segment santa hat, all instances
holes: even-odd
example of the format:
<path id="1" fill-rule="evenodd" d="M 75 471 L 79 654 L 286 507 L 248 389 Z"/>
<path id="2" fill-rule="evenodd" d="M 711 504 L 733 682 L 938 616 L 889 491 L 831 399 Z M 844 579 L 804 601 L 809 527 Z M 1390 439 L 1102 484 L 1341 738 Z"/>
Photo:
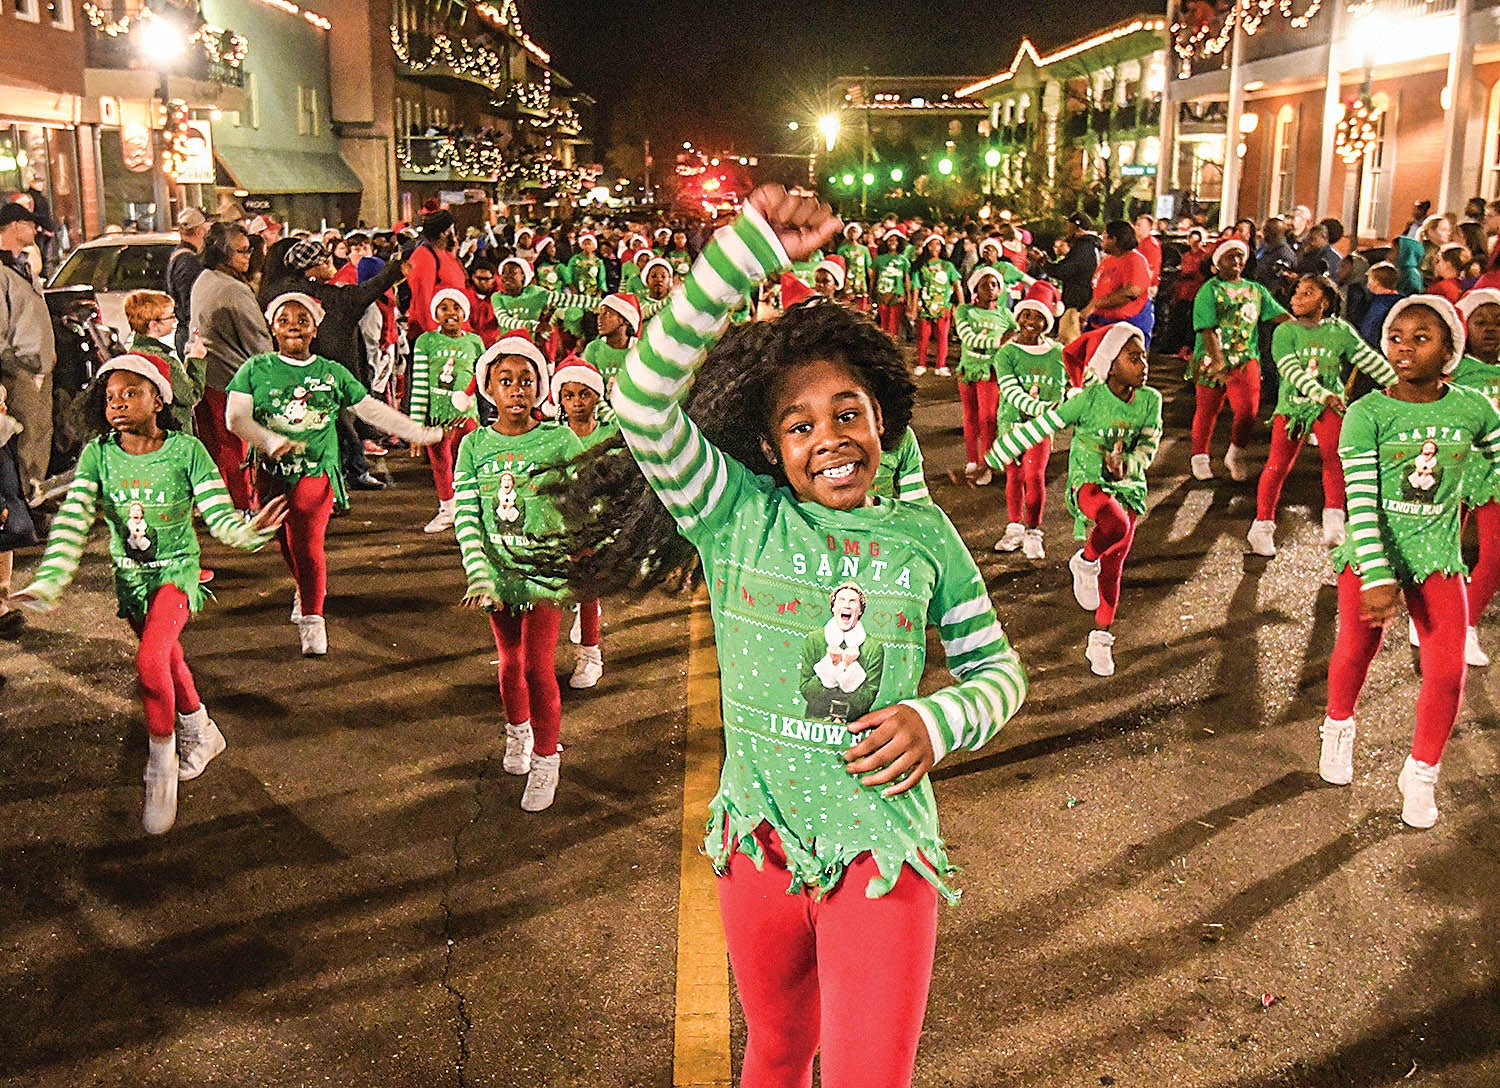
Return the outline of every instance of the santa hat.
<path id="1" fill-rule="evenodd" d="M 518 356 L 527 360 L 535 371 L 537 382 L 536 402 L 539 406 L 549 398 L 548 364 L 545 355 L 526 331 L 511 331 L 488 348 L 476 361 L 476 376 L 478 390 L 485 399 L 492 401 L 488 390 L 490 370 L 497 361 L 506 356 Z"/>
<path id="2" fill-rule="evenodd" d="M 534 238 L 536 232 L 532 227 L 523 225 L 516 230 L 515 239 L 519 245 L 522 234 L 530 238 Z"/>
<path id="3" fill-rule="evenodd" d="M 663 226 L 656 229 L 653 233 L 653 240 L 661 239 L 664 235 L 666 240 L 670 241 L 674 232 L 670 227 Z"/>
<path id="4" fill-rule="evenodd" d="M 445 288 L 435 293 L 431 299 L 430 308 L 430 314 L 434 323 L 439 320 L 437 311 L 439 303 L 446 299 L 455 301 L 459 306 L 465 322 L 469 319 L 471 308 L 470 300 L 465 292 L 452 288 Z"/>
<path id="5" fill-rule="evenodd" d="M 859 222 L 850 222 L 845 227 L 843 233 L 846 238 L 851 238 L 855 231 L 862 235 L 864 231 L 864 227 Z"/>
<path id="6" fill-rule="evenodd" d="M 933 232 L 927 235 L 923 240 L 919 248 L 920 251 L 925 251 L 930 243 L 935 240 L 946 247 L 946 239 L 940 234 Z"/>
<path id="7" fill-rule="evenodd" d="M 554 239 L 550 236 L 543 236 L 535 241 L 534 248 L 539 261 L 543 250 L 549 247 L 555 248 L 555 244 Z"/>
<path id="8" fill-rule="evenodd" d="M 1475 310 L 1482 306 L 1491 304 L 1500 305 L 1500 290 L 1492 288 L 1473 288 L 1455 304 L 1467 325 Z"/>
<path id="9" fill-rule="evenodd" d="M 905 241 L 908 237 L 908 233 L 901 225 L 897 224 L 887 227 L 882 235 L 882 240 L 885 236 L 896 235 Z"/>
<path id="10" fill-rule="evenodd" d="M 1023 300 L 1029 300 L 1037 302 L 1049 309 L 1054 318 L 1060 317 L 1065 310 L 1059 289 L 1054 283 L 1044 280 L 1035 280 L 1026 290 Z"/>
<path id="11" fill-rule="evenodd" d="M 274 297 L 264 312 L 268 324 L 273 324 L 280 309 L 289 303 L 298 303 L 307 309 L 313 320 L 315 327 L 320 326 L 324 319 L 325 313 L 323 306 L 312 296 L 303 292 L 292 291 L 282 293 Z"/>
<path id="12" fill-rule="evenodd" d="M 635 265 L 638 271 L 644 267 L 643 259 L 648 261 L 656 258 L 653 250 L 643 247 L 630 252 L 627 258 L 627 263 Z"/>
<path id="13" fill-rule="evenodd" d="M 1390 354 L 1390 332 L 1394 321 L 1404 310 L 1417 305 L 1425 306 L 1435 312 L 1448 327 L 1453 343 L 1453 351 L 1443 368 L 1443 374 L 1452 374 L 1465 354 L 1466 334 L 1463 321 L 1457 308 L 1444 297 L 1430 294 L 1418 294 L 1402 298 L 1392 306 L 1382 326 L 1381 350 L 1388 358 Z"/>
<path id="14" fill-rule="evenodd" d="M 642 310 L 637 297 L 634 293 L 618 292 L 607 295 L 602 301 L 600 309 L 611 309 L 625 320 L 631 335 L 638 336 L 641 330 L 642 320 Z"/>
<path id="15" fill-rule="evenodd" d="M 843 290 L 847 277 L 847 266 L 844 258 L 837 255 L 830 255 L 819 262 L 815 270 L 826 270 L 834 280 L 837 290 Z"/>
<path id="16" fill-rule="evenodd" d="M 813 296 L 815 292 L 790 272 L 782 273 L 780 284 L 780 302 L 782 310 L 785 311 Z"/>
<path id="17" fill-rule="evenodd" d="M 114 357 L 103 364 L 96 373 L 100 377 L 112 371 L 123 371 L 139 375 L 151 381 L 160 395 L 164 405 L 169 405 L 173 402 L 169 363 L 159 356 L 142 353 L 128 353 Z"/>
<path id="18" fill-rule="evenodd" d="M 1143 349 L 1146 345 L 1144 334 L 1137 326 L 1124 321 L 1119 321 L 1104 328 L 1097 341 L 1087 349 L 1086 366 L 1100 382 L 1107 380 L 1114 363 L 1128 342 L 1133 339 L 1139 342 Z"/>
<path id="19" fill-rule="evenodd" d="M 979 266 L 974 269 L 967 282 L 970 292 L 977 291 L 980 281 L 986 277 L 991 277 L 995 279 L 999 289 L 1003 289 L 1004 284 L 1003 277 L 993 266 Z"/>
<path id="20" fill-rule="evenodd" d="M 1238 249 L 1243 259 L 1248 260 L 1249 254 L 1248 246 L 1243 240 L 1236 237 L 1232 237 L 1220 242 L 1213 250 L 1211 263 L 1216 270 L 1222 257 L 1232 250 Z"/>
<path id="21" fill-rule="evenodd" d="M 1030 311 L 1039 314 L 1045 322 L 1042 332 L 1044 336 L 1050 333 L 1054 326 L 1054 316 L 1049 307 L 1039 300 L 1027 297 L 1017 303 L 1013 312 L 1017 319 L 1022 312 Z"/>
<path id="22" fill-rule="evenodd" d="M 508 265 L 515 265 L 522 271 L 523 286 L 530 284 L 534 278 L 534 272 L 531 264 L 523 258 L 513 256 L 503 259 L 500 263 L 498 271 L 502 274 Z"/>
<path id="23" fill-rule="evenodd" d="M 581 233 L 577 237 L 577 242 L 580 248 L 585 239 L 594 240 L 597 244 L 597 235 L 591 231 L 586 231 Z"/>
<path id="24" fill-rule="evenodd" d="M 1018 268 L 1024 269 L 1027 263 L 1025 245 L 1017 239 L 1001 243 L 1001 253 L 1003 258 L 1007 259 Z"/>
<path id="25" fill-rule="evenodd" d="M 605 394 L 605 383 L 602 375 L 598 369 L 588 362 L 571 354 L 562 361 L 552 377 L 552 387 L 560 393 L 564 384 L 571 383 L 580 384 L 592 390 L 602 398 Z"/>
<path id="26" fill-rule="evenodd" d="M 660 257 L 653 256 L 651 260 L 641 267 L 640 276 L 643 284 L 648 277 L 653 267 L 659 266 L 665 269 L 668 273 L 670 279 L 675 275 L 672 265 L 667 261 Z"/>
<path id="27" fill-rule="evenodd" d="M 981 240 L 979 244 L 978 250 L 982 257 L 987 248 L 993 250 L 998 257 L 1002 250 L 1000 239 L 990 236 Z"/>

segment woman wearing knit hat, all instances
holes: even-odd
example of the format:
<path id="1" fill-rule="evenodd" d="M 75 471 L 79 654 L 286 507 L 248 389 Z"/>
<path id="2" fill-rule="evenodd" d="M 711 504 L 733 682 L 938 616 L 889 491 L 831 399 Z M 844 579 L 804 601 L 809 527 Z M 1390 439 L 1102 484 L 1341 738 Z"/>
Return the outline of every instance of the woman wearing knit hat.
<path id="1" fill-rule="evenodd" d="M 1199 290 L 1193 305 L 1193 323 L 1197 343 L 1185 377 L 1196 384 L 1196 408 L 1193 422 L 1191 470 L 1195 479 L 1205 480 L 1213 478 L 1209 452 L 1213 430 L 1227 397 L 1233 416 L 1233 426 L 1224 464 L 1234 481 L 1247 480 L 1251 470 L 1244 457 L 1259 408 L 1260 386 L 1260 364 L 1258 358 L 1258 327 L 1261 322 L 1285 322 L 1291 318 L 1260 282 L 1242 279 L 1249 248 L 1237 237 L 1222 241 L 1213 252 L 1214 273 Z"/>
<path id="2" fill-rule="evenodd" d="M 1146 343 L 1139 328 L 1121 321 L 1102 332 L 1086 365 L 1094 379 L 1076 396 L 999 436 L 986 461 L 998 469 L 1020 460 L 1026 450 L 1067 426 L 1074 429 L 1069 458 L 1068 505 L 1075 518 L 1075 536 L 1085 543 L 1069 562 L 1075 599 L 1082 608 L 1095 612 L 1096 629 L 1088 636 L 1085 656 L 1094 675 L 1107 676 L 1114 674 L 1112 626 L 1119 601 L 1123 567 L 1132 545 L 1137 518 L 1146 512 L 1146 470 L 1154 459 L 1161 437 L 1161 395 L 1147 386 Z"/>
<path id="3" fill-rule="evenodd" d="M 954 303 L 962 299 L 961 278 L 954 265 L 942 256 L 944 243 L 942 235 L 933 233 L 926 236 L 912 268 L 910 296 L 907 303 L 908 309 L 917 315 L 917 359 L 914 373 L 921 376 L 927 372 L 928 344 L 936 336 L 936 372 L 940 377 L 952 374 L 947 364 L 949 345 L 948 341 Z"/>
<path id="4" fill-rule="evenodd" d="M 299 292 L 287 292 L 272 300 L 265 313 L 278 351 L 250 357 L 227 385 L 226 419 L 230 430 L 256 449 L 262 495 L 287 495 L 290 510 L 277 539 L 296 586 L 292 617 L 297 624 L 303 655 L 320 657 L 328 651 L 323 609 L 326 587 L 325 532 L 334 506 L 347 507 L 336 429 L 338 411 L 348 407 L 363 421 L 415 444 L 430 445 L 443 439 L 441 428 L 423 426 L 374 397 L 344 366 L 312 352 L 312 344 L 325 311 L 314 298 Z"/>
<path id="5" fill-rule="evenodd" d="M 1332 556 L 1338 575 L 1338 630 L 1329 664 L 1327 713 L 1321 728 L 1320 777 L 1338 786 L 1352 782 L 1356 705 L 1370 665 L 1403 596 L 1420 636 L 1421 682 L 1412 747 L 1396 783 L 1403 798 L 1402 820 L 1412 827 L 1430 828 L 1438 818 L 1435 794 L 1441 759 L 1462 699 L 1469 616 L 1460 541 L 1460 497 L 1478 459 L 1490 475 L 1500 466 L 1500 413 L 1481 393 L 1448 382 L 1464 355 L 1465 333 L 1460 315 L 1447 300 L 1427 294 L 1404 298 L 1393 307 L 1383 328 L 1383 348 L 1398 377 L 1389 389 L 1360 398 L 1346 412 L 1339 439 L 1348 500 L 1348 537 Z"/>
<path id="6" fill-rule="evenodd" d="M 1002 345 L 996 354 L 995 366 L 1000 396 L 997 430 L 1009 432 L 1062 403 L 1069 384 L 1063 362 L 1063 347 L 1049 337 L 1054 321 L 1053 309 L 1034 299 L 1025 299 L 1018 303 L 1014 316 L 1018 328 L 1015 337 Z M 1051 450 L 1051 438 L 1045 438 L 1031 446 L 1005 469 L 1006 499 L 1008 523 L 1004 534 L 996 544 L 995 551 L 1012 552 L 1021 547 L 1026 558 L 1037 560 L 1046 558 L 1041 523 L 1045 498 L 1046 470 Z"/>
<path id="7" fill-rule="evenodd" d="M 437 328 L 419 336 L 413 348 L 410 416 L 421 425 L 441 428 L 444 437 L 426 448 L 440 507 L 423 531 L 432 535 L 453 528 L 456 506 L 453 483 L 454 461 L 460 440 L 479 425 L 475 400 L 475 363 L 485 349 L 481 337 L 464 329 L 471 312 L 467 293 L 446 288 L 433 295 L 432 316 Z"/>
<path id="8" fill-rule="evenodd" d="M 200 609 L 207 593 L 200 583 L 200 552 L 192 521 L 195 508 L 214 537 L 238 549 L 257 550 L 269 540 L 287 514 L 285 499 L 272 499 L 248 523 L 239 516 L 209 453 L 195 437 L 171 429 L 172 387 L 168 363 L 156 355 L 126 354 L 106 361 L 83 398 L 85 418 L 100 434 L 83 448 L 70 489 L 53 521 L 50 539 L 34 580 L 15 600 L 44 608 L 53 608 L 76 572 L 90 529 L 98 515 L 106 520 L 119 613 L 142 639 L 136 662 L 149 737 L 143 826 L 148 834 L 164 834 L 176 819 L 178 782 L 196 778 L 226 746 L 224 736 L 201 703 L 179 639 L 191 613 Z"/>
<path id="9" fill-rule="evenodd" d="M 966 459 L 965 473 L 969 480 L 980 486 L 987 485 L 992 479 L 991 471 L 978 463 L 994 441 L 999 392 L 995 372 L 996 351 L 1015 329 L 1015 322 L 1007 308 L 997 305 L 1003 285 L 1000 273 L 991 267 L 976 268 L 969 281 L 970 294 L 974 302 L 958 306 L 955 313 L 961 349 L 957 379 L 961 405 Z"/>

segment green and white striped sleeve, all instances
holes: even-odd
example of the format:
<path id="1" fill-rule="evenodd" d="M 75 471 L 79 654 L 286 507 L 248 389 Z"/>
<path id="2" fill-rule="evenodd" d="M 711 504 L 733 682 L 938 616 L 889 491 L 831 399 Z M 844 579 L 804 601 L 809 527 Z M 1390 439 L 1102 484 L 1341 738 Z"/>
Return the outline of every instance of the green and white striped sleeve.
<path id="1" fill-rule="evenodd" d="M 603 299 L 604 295 L 562 290 L 552 290 L 547 294 L 546 307 L 553 309 L 562 309 L 575 308 L 592 312 L 598 308 Z"/>
<path id="2" fill-rule="evenodd" d="M 975 354 L 983 355 L 998 350 L 1002 341 L 1002 336 L 994 334 L 989 327 L 970 318 L 970 307 L 961 305 L 956 312 L 956 331 L 962 345 Z"/>
<path id="3" fill-rule="evenodd" d="M 955 749 L 975 750 L 986 744 L 1023 704 L 1028 685 L 1024 668 L 999 623 L 980 572 L 952 523 L 942 518 L 947 531 L 941 552 L 942 574 L 928 609 L 928 621 L 938 627 L 950 671 L 960 682 L 927 696 L 902 701 L 917 712 L 927 727 L 936 762 Z"/>
<path id="4" fill-rule="evenodd" d="M 496 592 L 491 567 L 484 553 L 484 530 L 477 470 L 474 458 L 474 444 L 469 440 L 475 431 L 461 441 L 455 461 L 454 479 L 455 511 L 455 531 L 468 584 L 465 595 L 488 594 L 493 597 Z"/>
<path id="5" fill-rule="evenodd" d="M 670 296 L 660 299 L 644 299 L 640 301 L 643 322 L 649 321 L 664 309 L 671 301 Z"/>
<path id="6" fill-rule="evenodd" d="M 1132 448 L 1123 458 L 1123 466 L 1127 478 L 1132 478 L 1137 475 L 1143 476 L 1154 460 L 1158 452 L 1162 434 L 1161 396 L 1154 390 L 1143 389 L 1137 391 L 1136 396 L 1154 394 L 1155 403 L 1154 422 L 1142 427 Z"/>
<path id="7" fill-rule="evenodd" d="M 923 456 L 914 431 L 909 426 L 897 450 L 897 457 L 893 473 L 894 492 L 897 499 L 905 501 L 931 503 L 930 491 L 926 483 Z"/>
<path id="8" fill-rule="evenodd" d="M 85 445 L 75 469 L 74 479 L 57 514 L 53 519 L 44 553 L 34 578 L 24 592 L 47 605 L 54 605 L 75 576 L 90 531 L 97 515 L 100 484 L 101 455 L 97 440 Z"/>
<path id="9" fill-rule="evenodd" d="M 673 292 L 669 304 L 650 324 L 631 348 L 619 373 L 612 402 L 627 444 L 647 480 L 676 521 L 682 534 L 694 542 L 723 523 L 741 497 L 756 486 L 752 472 L 714 447 L 681 409 L 696 370 L 728 326 L 728 311 L 766 277 L 791 265 L 772 228 L 748 205 L 731 225 L 720 230 L 698 258 L 685 282 Z"/>
<path id="10" fill-rule="evenodd" d="M 1060 407 L 1050 407 L 1035 417 L 999 435 L 985 457 L 986 464 L 993 469 L 1001 469 L 1016 461 L 1029 449 L 1058 431 L 1072 425 L 1078 413 L 1068 411 L 1072 406 L 1081 405 L 1085 398 L 1080 396 L 1064 402 Z"/>
<path id="11" fill-rule="evenodd" d="M 1397 583 L 1397 579 L 1386 557 L 1379 518 L 1380 487 L 1378 438 L 1374 421 L 1358 402 L 1344 418 L 1341 429 L 1339 451 L 1345 477 L 1349 538 L 1364 589 Z"/>
<path id="12" fill-rule="evenodd" d="M 510 312 L 496 311 L 495 315 L 497 327 L 504 332 L 524 331 L 533 333 L 539 321 L 536 317 L 528 317 Z"/>
<path id="13" fill-rule="evenodd" d="M 426 425 L 430 396 L 429 363 L 430 359 L 427 346 L 424 342 L 429 334 L 423 333 L 418 339 L 413 349 L 412 372 L 412 388 L 410 404 L 410 417 L 421 424 Z"/>
<path id="14" fill-rule="evenodd" d="M 1342 319 L 1337 319 L 1340 330 L 1344 335 L 1346 356 L 1353 365 L 1362 371 L 1383 387 L 1389 387 L 1397 382 L 1397 375 L 1392 364 L 1381 354 L 1367 344 L 1352 325 Z"/>
<path id="15" fill-rule="evenodd" d="M 1002 399 L 1028 417 L 1037 417 L 1053 407 L 1051 403 L 1028 395 L 1013 371 L 998 366 L 999 392 Z"/>
<path id="16" fill-rule="evenodd" d="M 191 436 L 183 437 L 194 445 L 189 462 L 189 472 L 194 504 L 209 531 L 216 539 L 229 546 L 246 551 L 260 550 L 274 535 L 276 530 L 259 531 L 243 518 L 233 505 L 226 485 L 209 453 L 199 440 Z"/>

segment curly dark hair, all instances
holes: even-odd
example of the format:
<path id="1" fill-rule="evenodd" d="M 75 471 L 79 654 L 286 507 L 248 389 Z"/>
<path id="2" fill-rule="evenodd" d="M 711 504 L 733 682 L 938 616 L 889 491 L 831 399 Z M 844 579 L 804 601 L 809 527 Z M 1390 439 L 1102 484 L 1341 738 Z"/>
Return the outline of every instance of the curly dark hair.
<path id="1" fill-rule="evenodd" d="M 76 419 L 81 424 L 83 432 L 91 436 L 108 436 L 115 432 L 108 422 L 106 412 L 106 393 L 108 380 L 113 371 L 106 371 L 93 379 L 76 401 Z M 169 406 L 164 403 L 156 418 L 157 425 L 162 429 L 170 431 L 176 429 Z"/>
<path id="2" fill-rule="evenodd" d="M 894 450 L 910 425 L 917 390 L 897 344 L 866 317 L 843 305 L 818 298 L 788 310 L 779 320 L 732 326 L 702 364 L 684 408 L 708 441 L 758 475 L 770 477 L 778 486 L 787 484 L 783 469 L 766 461 L 761 440 L 770 440 L 770 415 L 793 369 L 815 361 L 830 361 L 847 368 L 862 383 L 882 412 L 882 449 Z M 644 592 L 692 562 L 697 552 L 678 532 L 675 522 L 647 483 L 619 435 L 576 458 L 573 478 L 540 489 L 554 498 L 567 529 L 562 535 L 527 546 L 523 559 L 544 577 L 564 577 L 580 597 L 599 597 L 630 588 Z"/>

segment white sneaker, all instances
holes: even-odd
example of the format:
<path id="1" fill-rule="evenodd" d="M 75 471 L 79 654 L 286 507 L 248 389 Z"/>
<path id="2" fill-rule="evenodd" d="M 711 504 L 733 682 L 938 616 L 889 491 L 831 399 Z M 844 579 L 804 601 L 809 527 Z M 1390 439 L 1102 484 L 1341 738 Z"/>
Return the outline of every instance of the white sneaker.
<path id="1" fill-rule="evenodd" d="M 1435 789 L 1441 764 L 1427 764 L 1408 755 L 1398 778 L 1397 786 L 1403 798 L 1401 819 L 1409 826 L 1421 829 L 1431 828 L 1436 822 L 1439 814 L 1435 801 Z"/>
<path id="2" fill-rule="evenodd" d="M 1245 459 L 1245 450 L 1231 443 L 1227 450 L 1224 459 L 1224 465 L 1232 480 L 1239 482 L 1248 479 L 1251 474 L 1251 469 Z"/>
<path id="3" fill-rule="evenodd" d="M 1013 552 L 1022 546 L 1027 528 L 1021 523 L 1012 522 L 1007 524 L 1005 531 L 993 548 L 998 552 Z"/>
<path id="4" fill-rule="evenodd" d="M 1045 558 L 1044 538 L 1042 532 L 1039 528 L 1026 530 L 1022 544 L 1024 557 L 1033 560 L 1040 560 Z"/>
<path id="5" fill-rule="evenodd" d="M 506 736 L 505 750 L 502 765 L 504 771 L 509 774 L 518 775 L 528 774 L 532 767 L 534 739 L 533 732 L 529 721 L 517 724 L 507 723 L 505 728 Z"/>
<path id="6" fill-rule="evenodd" d="M 1490 663 L 1490 659 L 1479 644 L 1477 626 L 1472 626 L 1467 629 L 1465 647 L 1465 660 L 1467 665 L 1473 667 L 1487 667 Z"/>
<path id="7" fill-rule="evenodd" d="M 976 486 L 987 486 L 991 484 L 993 480 L 993 473 L 987 464 L 980 464 L 978 473 L 973 481 Z"/>
<path id="8" fill-rule="evenodd" d="M 179 776 L 179 762 L 174 742 L 168 737 L 165 751 L 159 755 L 153 750 L 163 742 L 152 740 L 153 751 L 148 760 L 144 775 L 145 795 L 142 824 L 147 834 L 156 835 L 163 834 L 173 826 L 176 817 Z"/>
<path id="9" fill-rule="evenodd" d="M 594 687 L 602 677 L 603 668 L 600 647 L 581 647 L 574 671 L 569 681 L 569 686 L 574 689 L 585 689 Z"/>
<path id="10" fill-rule="evenodd" d="M 1098 584 L 1100 565 L 1098 560 L 1090 561 L 1085 558 L 1081 548 L 1069 559 L 1069 568 L 1072 574 L 1074 598 L 1082 609 L 1093 611 L 1099 607 L 1100 599 Z"/>
<path id="11" fill-rule="evenodd" d="M 1095 675 L 1105 677 L 1113 675 L 1115 671 L 1115 665 L 1112 654 L 1112 647 L 1114 643 L 1114 636 L 1107 630 L 1095 630 L 1089 633 L 1085 652 L 1085 656 L 1089 663 L 1091 672 Z"/>
<path id="12" fill-rule="evenodd" d="M 303 617 L 301 608 L 300 591 L 294 591 L 294 597 L 289 618 L 291 623 L 295 624 L 300 622 Z"/>
<path id="13" fill-rule="evenodd" d="M 1270 558 L 1277 554 L 1274 542 L 1275 521 L 1257 519 L 1253 521 L 1246 538 L 1254 555 Z"/>
<path id="14" fill-rule="evenodd" d="M 941 366 L 934 371 L 937 376 L 947 377 L 952 375 L 952 369 L 946 366 Z"/>
<path id="15" fill-rule="evenodd" d="M 926 375 L 927 371 L 927 366 L 919 365 L 914 368 L 913 373 L 918 376 Z"/>
<path id="16" fill-rule="evenodd" d="M 1341 508 L 1325 508 L 1322 512 L 1322 539 L 1325 546 L 1331 548 L 1337 547 L 1343 544 L 1346 538 L 1346 511 Z"/>
<path id="17" fill-rule="evenodd" d="M 328 646 L 325 619 L 321 616 L 304 616 L 298 620 L 299 633 L 302 655 L 307 656 L 319 656 L 326 655 Z"/>
<path id="18" fill-rule="evenodd" d="M 178 777 L 180 781 L 189 781 L 201 775 L 209 762 L 226 749 L 227 743 L 221 731 L 208 715 L 205 707 L 201 706 L 190 715 L 178 714 L 176 732 L 179 760 Z"/>
<path id="19" fill-rule="evenodd" d="M 1413 619 L 1409 615 L 1408 622 L 1408 639 L 1411 647 L 1416 648 L 1420 648 L 1420 638 L 1417 627 Z"/>
<path id="20" fill-rule="evenodd" d="M 581 644 L 582 635 L 581 626 L 581 608 L 575 604 L 574 609 L 574 614 L 568 637 L 570 642 L 576 645 Z"/>
<path id="21" fill-rule="evenodd" d="M 1213 479 L 1214 475 L 1212 469 L 1209 454 L 1194 454 L 1191 458 L 1191 473 L 1194 479 L 1202 481 Z"/>
<path id="22" fill-rule="evenodd" d="M 438 512 L 424 527 L 423 532 L 429 534 L 435 534 L 453 528 L 456 515 L 456 499 L 440 501 Z"/>
<path id="23" fill-rule="evenodd" d="M 1336 785 L 1348 785 L 1353 779 L 1352 755 L 1356 732 L 1355 719 L 1339 720 L 1326 716 L 1319 730 L 1321 744 L 1319 774 L 1324 781 Z"/>
<path id="24" fill-rule="evenodd" d="M 531 767 L 520 803 L 521 810 L 529 812 L 540 812 L 550 807 L 553 803 L 559 779 L 560 755 L 556 754 L 549 756 L 534 756 L 531 760 Z"/>

